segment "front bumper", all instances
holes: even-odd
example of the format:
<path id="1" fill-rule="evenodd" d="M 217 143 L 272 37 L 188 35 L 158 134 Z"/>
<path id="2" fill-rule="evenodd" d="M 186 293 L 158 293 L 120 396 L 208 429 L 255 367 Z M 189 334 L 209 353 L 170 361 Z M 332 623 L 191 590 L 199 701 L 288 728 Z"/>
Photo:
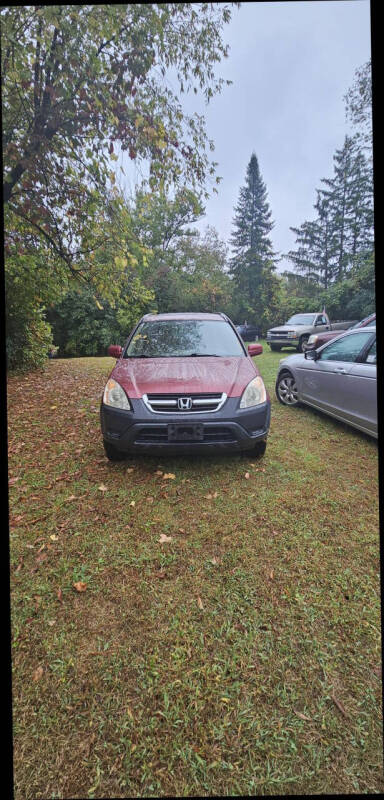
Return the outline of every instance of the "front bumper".
<path id="1" fill-rule="evenodd" d="M 133 411 L 126 411 L 112 408 L 101 403 L 100 413 L 101 427 L 103 438 L 121 452 L 165 452 L 169 453 L 196 452 L 214 452 L 218 450 L 233 451 L 252 450 L 257 442 L 267 438 L 270 422 L 270 400 L 253 408 L 239 409 L 240 398 L 227 398 L 223 407 L 218 412 L 170 413 L 156 413 L 148 410 L 141 399 L 130 399 Z M 188 426 L 199 424 L 203 425 L 203 436 L 201 441 L 168 441 L 168 428 L 169 424 Z"/>
<path id="2" fill-rule="evenodd" d="M 299 343 L 299 337 L 281 337 L 283 336 L 277 337 L 270 337 L 269 338 L 267 334 L 266 340 L 268 344 L 275 344 L 279 346 L 288 346 L 297 347 Z"/>

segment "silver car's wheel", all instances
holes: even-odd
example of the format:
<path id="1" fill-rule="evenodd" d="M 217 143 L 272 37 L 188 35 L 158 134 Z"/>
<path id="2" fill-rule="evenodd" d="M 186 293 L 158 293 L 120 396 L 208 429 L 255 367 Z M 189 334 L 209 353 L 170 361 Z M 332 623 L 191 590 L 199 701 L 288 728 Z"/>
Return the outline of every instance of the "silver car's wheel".
<path id="1" fill-rule="evenodd" d="M 279 401 L 283 404 L 293 406 L 298 405 L 298 392 L 296 382 L 292 374 L 288 372 L 284 372 L 279 377 L 276 386 L 276 394 Z"/>

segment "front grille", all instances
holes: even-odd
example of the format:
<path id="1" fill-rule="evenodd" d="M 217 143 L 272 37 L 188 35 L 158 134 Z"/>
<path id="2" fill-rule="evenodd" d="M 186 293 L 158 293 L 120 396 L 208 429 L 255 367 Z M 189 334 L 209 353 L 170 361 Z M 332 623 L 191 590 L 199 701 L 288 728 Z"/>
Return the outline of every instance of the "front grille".
<path id="1" fill-rule="evenodd" d="M 191 394 L 171 393 L 169 394 L 153 394 L 143 395 L 143 401 L 149 410 L 156 413 L 181 413 L 183 414 L 207 412 L 214 412 L 221 408 L 227 397 L 225 393 L 207 393 Z M 183 403 L 177 402 L 180 400 L 189 400 L 190 408 L 182 407 Z"/>
<path id="2" fill-rule="evenodd" d="M 158 426 L 144 427 L 139 431 L 134 443 L 168 443 L 168 430 L 167 425 Z M 210 426 L 204 426 L 203 443 L 216 442 L 236 442 L 237 440 L 231 428 L 223 426 Z M 187 444 L 193 444 L 193 441 Z"/>
<path id="3" fill-rule="evenodd" d="M 288 337 L 288 333 L 285 331 L 276 331 L 274 332 L 269 332 L 267 338 L 288 338 L 292 338 L 292 334 Z"/>

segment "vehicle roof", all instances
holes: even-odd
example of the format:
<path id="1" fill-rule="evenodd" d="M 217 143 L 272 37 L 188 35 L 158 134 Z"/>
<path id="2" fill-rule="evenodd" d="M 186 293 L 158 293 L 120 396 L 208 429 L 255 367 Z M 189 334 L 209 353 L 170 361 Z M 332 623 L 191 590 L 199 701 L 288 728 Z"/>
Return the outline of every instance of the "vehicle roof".
<path id="1" fill-rule="evenodd" d="M 177 320 L 206 320 L 227 321 L 226 317 L 220 313 L 200 312 L 168 312 L 170 313 L 151 314 L 147 314 L 142 317 L 142 320 L 148 321 Z"/>
<path id="2" fill-rule="evenodd" d="M 344 331 L 340 331 L 341 336 L 342 335 L 351 335 L 363 332 L 369 332 L 376 333 L 376 326 L 366 325 L 363 329 L 361 328 L 352 328 Z"/>

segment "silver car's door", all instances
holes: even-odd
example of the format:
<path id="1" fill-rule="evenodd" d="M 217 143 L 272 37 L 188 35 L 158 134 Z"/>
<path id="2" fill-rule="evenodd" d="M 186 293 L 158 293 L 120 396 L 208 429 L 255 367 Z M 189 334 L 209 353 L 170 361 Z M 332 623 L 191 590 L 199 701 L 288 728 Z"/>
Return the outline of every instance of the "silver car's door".
<path id="1" fill-rule="evenodd" d="M 357 331 L 322 346 L 319 351 L 319 357 L 316 361 L 306 360 L 306 366 L 301 374 L 300 386 L 300 393 L 303 401 L 336 415 L 341 418 L 346 419 L 345 412 L 348 392 L 347 387 L 347 379 L 359 354 L 372 336 L 372 332 Z"/>
<path id="2" fill-rule="evenodd" d="M 376 339 L 371 345 L 363 361 L 353 364 L 352 368 L 348 374 L 346 382 L 346 390 L 345 415 L 348 422 L 377 436 L 377 392 Z"/>

